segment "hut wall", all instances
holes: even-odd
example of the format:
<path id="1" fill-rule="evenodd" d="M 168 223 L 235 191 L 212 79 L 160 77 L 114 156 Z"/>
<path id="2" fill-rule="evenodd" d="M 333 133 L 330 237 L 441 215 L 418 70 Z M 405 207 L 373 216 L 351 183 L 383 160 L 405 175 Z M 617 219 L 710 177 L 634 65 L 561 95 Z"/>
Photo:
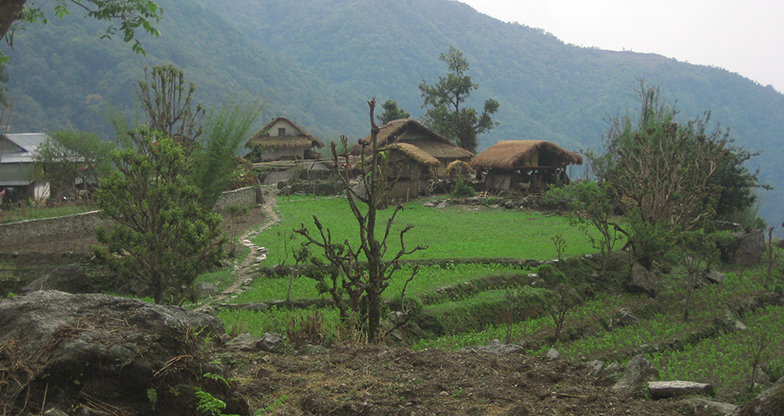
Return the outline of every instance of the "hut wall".
<path id="1" fill-rule="evenodd" d="M 485 186 L 487 189 L 500 190 L 508 190 L 511 184 L 512 180 L 512 172 L 500 171 L 502 172 L 490 170 L 485 178 Z"/>
<path id="2" fill-rule="evenodd" d="M 285 135 L 296 135 L 300 134 L 299 131 L 294 128 L 291 124 L 284 120 L 277 120 L 266 132 L 267 135 L 274 137 L 279 135 L 279 128 L 285 128 Z"/>
<path id="3" fill-rule="evenodd" d="M 295 158 L 300 160 L 304 159 L 305 148 L 282 148 L 280 149 L 271 149 L 263 151 L 261 158 L 261 161 L 272 161 L 284 158 L 287 159 L 295 159 Z"/>
<path id="4" fill-rule="evenodd" d="M 394 199 L 413 199 L 418 197 L 419 193 L 419 180 L 403 179 L 399 179 L 394 185 L 387 193 L 388 197 Z"/>

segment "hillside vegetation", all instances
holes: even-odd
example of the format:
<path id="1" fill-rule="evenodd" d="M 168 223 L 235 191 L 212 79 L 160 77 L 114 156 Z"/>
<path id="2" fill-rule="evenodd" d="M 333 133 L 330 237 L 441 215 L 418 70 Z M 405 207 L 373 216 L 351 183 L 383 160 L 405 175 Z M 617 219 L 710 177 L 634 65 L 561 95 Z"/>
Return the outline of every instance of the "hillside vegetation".
<path id="1" fill-rule="evenodd" d="M 355 139 L 364 135 L 364 103 L 368 98 L 393 99 L 416 118 L 422 114 L 419 82 L 432 82 L 446 71 L 437 57 L 452 46 L 464 52 L 471 65 L 469 73 L 480 86 L 469 105 L 475 106 L 491 96 L 502 104 L 494 119 L 500 123 L 492 132 L 478 136 L 480 150 L 501 139 L 547 139 L 574 150 L 599 147 L 607 116 L 619 114 L 634 106 L 630 95 L 638 77 L 661 87 L 664 94 L 677 102 L 686 120 L 704 111 L 712 111 L 714 121 L 731 128 L 738 144 L 762 155 L 750 161 L 751 169 L 761 168 L 761 181 L 777 185 L 784 174 L 776 160 L 784 151 L 779 133 L 784 130 L 784 94 L 719 68 L 693 65 L 653 54 L 607 51 L 566 44 L 542 30 L 490 18 L 457 1 L 439 0 L 341 2 L 330 0 L 295 0 L 160 2 L 165 10 L 160 39 L 142 38 L 148 56 L 135 55 L 119 41 L 99 41 L 101 27 L 89 19 L 53 19 L 46 25 L 33 26 L 17 35 L 9 66 L 10 95 L 14 102 L 12 131 L 56 130 L 70 126 L 112 137 L 113 132 L 105 117 L 107 106 L 123 107 L 127 117 L 133 117 L 134 97 L 132 82 L 141 78 L 144 65 L 173 62 L 198 86 L 197 97 L 208 106 L 245 96 L 260 96 L 269 102 L 264 119 L 283 114 L 323 139 L 331 140 L 344 133 Z M 780 222 L 774 207 L 784 202 L 782 190 L 766 192 L 763 213 L 770 223 Z"/>

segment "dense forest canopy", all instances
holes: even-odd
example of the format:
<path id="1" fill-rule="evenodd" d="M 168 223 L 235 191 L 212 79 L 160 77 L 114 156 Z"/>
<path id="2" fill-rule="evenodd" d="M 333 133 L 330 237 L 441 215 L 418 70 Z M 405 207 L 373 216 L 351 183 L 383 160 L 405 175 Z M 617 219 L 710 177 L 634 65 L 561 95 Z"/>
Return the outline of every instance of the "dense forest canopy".
<path id="1" fill-rule="evenodd" d="M 633 110 L 632 88 L 641 77 L 673 99 L 685 120 L 710 110 L 713 120 L 730 129 L 737 145 L 762 154 L 750 161 L 750 169 L 761 168 L 761 180 L 782 188 L 765 193 L 763 213 L 772 225 L 782 222 L 772 208 L 784 202 L 784 168 L 776 159 L 784 150 L 784 94 L 719 68 L 693 65 L 654 54 L 606 51 L 566 44 L 544 31 L 515 23 L 505 23 L 481 14 L 465 4 L 448 0 L 415 0 L 350 2 L 334 0 L 200 0 L 193 2 L 160 1 L 165 17 L 156 25 L 162 36 L 143 40 L 148 56 L 135 55 L 121 40 L 99 40 L 103 27 L 90 19 L 56 19 L 17 34 L 9 65 L 9 97 L 13 99 L 12 132 L 62 129 L 67 126 L 98 133 L 110 140 L 113 132 L 105 117 L 107 107 L 121 108 L 132 119 L 135 102 L 133 82 L 142 78 L 144 66 L 171 62 L 184 70 L 197 87 L 195 98 L 209 107 L 244 96 L 264 98 L 269 104 L 260 124 L 276 116 L 286 116 L 327 142 L 344 133 L 355 139 L 367 135 L 365 101 L 374 96 L 381 102 L 391 98 L 415 118 L 424 113 L 418 84 L 436 78 L 445 71 L 438 55 L 453 47 L 462 51 L 471 63 L 471 76 L 479 87 L 467 105 L 477 107 L 490 97 L 502 104 L 492 119 L 500 124 L 491 131 L 478 137 L 480 151 L 501 139 L 547 139 L 573 150 L 599 147 L 607 118 Z"/>

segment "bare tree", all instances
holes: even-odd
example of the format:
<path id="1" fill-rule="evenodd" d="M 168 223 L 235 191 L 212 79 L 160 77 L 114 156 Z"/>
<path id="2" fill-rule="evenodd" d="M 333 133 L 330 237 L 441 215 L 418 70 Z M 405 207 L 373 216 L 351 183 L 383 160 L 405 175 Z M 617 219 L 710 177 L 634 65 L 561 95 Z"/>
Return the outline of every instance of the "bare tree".
<path id="1" fill-rule="evenodd" d="M 397 205 L 385 225 L 379 224 L 378 211 L 386 204 L 388 181 L 385 166 L 386 160 L 381 153 L 377 138 L 379 128 L 376 124 L 374 114 L 376 103 L 375 98 L 368 102 L 371 128 L 371 137 L 369 142 L 360 141 L 363 155 L 368 154 L 358 165 L 362 173 L 359 187 L 352 186 L 348 172 L 339 175 L 344 187 L 351 212 L 356 220 L 359 242 L 352 244 L 347 238 L 342 242 L 334 242 L 331 230 L 323 226 L 315 215 L 313 219 L 318 233 L 314 236 L 304 225 L 295 232 L 306 238 L 305 247 L 316 246 L 323 257 L 311 256 L 311 262 L 319 271 L 308 275 L 320 282 L 320 289 L 330 294 L 344 320 L 348 320 L 352 313 L 359 317 L 359 322 L 366 327 L 368 342 L 373 343 L 378 341 L 382 295 L 396 271 L 400 269 L 400 259 L 404 256 L 427 247 L 421 245 L 407 250 L 404 235 L 414 227 L 409 224 L 399 232 L 400 249 L 389 261 L 385 260 L 388 248 L 388 241 L 397 215 L 402 209 L 402 205 Z M 337 166 L 348 165 L 348 155 L 344 155 L 345 160 L 341 161 L 335 143 L 331 142 L 331 154 Z M 341 136 L 342 148 L 347 148 L 348 140 L 346 136 Z M 345 303 L 344 294 L 348 294 L 348 304 Z"/>

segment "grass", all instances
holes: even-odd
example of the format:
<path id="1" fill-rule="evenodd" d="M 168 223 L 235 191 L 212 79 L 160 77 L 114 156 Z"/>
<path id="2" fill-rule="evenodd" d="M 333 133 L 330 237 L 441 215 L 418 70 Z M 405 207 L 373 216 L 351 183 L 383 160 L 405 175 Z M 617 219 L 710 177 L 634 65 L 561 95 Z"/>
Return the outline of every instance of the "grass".
<path id="1" fill-rule="evenodd" d="M 42 208 L 30 207 L 18 208 L 0 213 L 0 223 L 7 223 L 20 221 L 50 218 L 71 215 L 93 211 L 97 209 L 94 205 L 65 205 L 67 206 L 50 207 Z"/>
<path id="2" fill-rule="evenodd" d="M 678 351 L 669 351 L 651 356 L 653 362 L 660 370 L 661 378 L 667 380 L 678 380 L 687 379 L 702 382 L 710 382 L 718 391 L 730 391 L 735 388 L 750 385 L 751 369 L 750 352 L 749 348 L 752 338 L 765 335 L 769 337 L 769 344 L 762 363 L 766 363 L 784 354 L 784 333 L 779 329 L 784 327 L 784 306 L 770 306 L 755 314 L 747 316 L 744 320 L 749 329 L 745 331 L 732 332 L 719 337 L 707 339 Z"/>
<path id="3" fill-rule="evenodd" d="M 657 299 L 626 293 L 597 293 L 569 312 L 564 330 L 567 337 L 553 345 L 554 324 L 550 316 L 539 312 L 512 325 L 512 342 L 521 344 L 532 354 L 542 354 L 554 346 L 566 360 L 577 361 L 599 359 L 624 362 L 639 352 L 646 352 L 660 371 L 662 378 L 711 382 L 721 398 L 732 401 L 743 397 L 735 394 L 749 384 L 751 371 L 748 355 L 749 332 L 710 333 L 713 318 L 765 291 L 753 269 L 744 276 L 728 272 L 726 282 L 696 290 L 693 297 L 690 322 L 683 321 L 683 279 L 678 269 L 664 276 Z M 565 258 L 596 252 L 585 235 L 564 217 L 540 213 L 488 208 L 481 206 L 459 206 L 440 209 L 424 207 L 422 201 L 414 201 L 398 214 L 395 230 L 411 222 L 415 227 L 407 236 L 407 245 L 428 244 L 429 249 L 410 257 L 423 259 L 510 258 L 548 260 L 558 255 L 552 236 L 562 235 L 566 242 Z M 506 339 L 506 290 L 502 287 L 481 286 L 488 276 L 520 276 L 523 282 L 530 271 L 505 265 L 443 262 L 435 265 L 421 266 L 417 276 L 408 286 L 406 297 L 419 299 L 416 316 L 422 326 L 440 327 L 444 336 L 419 339 L 411 347 L 417 350 L 435 348 L 452 350 L 487 344 L 491 339 Z M 283 234 L 302 225 L 313 228 L 311 215 L 315 215 L 340 238 L 353 235 L 356 225 L 345 200 L 337 198 L 292 197 L 278 199 L 278 207 L 285 221 L 255 239 L 255 243 L 270 248 L 269 265 L 293 257 L 283 255 Z M 275 309 L 267 312 L 223 311 L 219 315 L 231 331 L 247 331 L 259 336 L 266 332 L 285 333 L 295 319 L 302 319 L 313 311 Z M 775 306 L 758 313 L 750 312 L 742 318 L 754 332 L 766 327 L 772 335 L 771 346 L 763 364 L 784 372 L 783 350 L 784 333 L 773 329 L 784 327 L 784 307 Z M 237 298 L 237 304 L 284 299 L 288 284 L 288 278 L 255 279 L 251 288 Z M 299 299 L 320 298 L 311 280 L 301 277 L 294 280 L 292 297 Z M 404 265 L 383 295 L 387 301 L 399 298 L 404 282 L 411 272 L 411 266 Z M 339 339 L 337 312 L 331 309 L 320 309 L 325 318 L 325 331 L 330 339 Z M 640 318 L 639 323 L 625 327 L 607 323 L 618 318 L 621 307 L 630 310 Z M 586 270 L 569 269 L 564 261 L 559 267 L 566 273 L 583 275 Z M 437 296 L 440 288 L 457 287 L 450 296 Z M 289 248 L 299 245 L 302 239 L 296 236 L 287 243 Z M 605 286 L 610 289 L 619 283 L 608 279 Z M 595 275 L 590 281 L 604 287 Z"/>
<path id="4" fill-rule="evenodd" d="M 390 240 L 390 246 L 387 254 L 390 258 L 399 248 L 398 235 L 404 226 L 412 223 L 415 227 L 406 234 L 407 249 L 419 245 L 427 245 L 429 249 L 414 253 L 407 259 L 490 258 L 512 258 L 546 260 L 558 257 L 552 240 L 553 236 L 559 234 L 566 236 L 566 248 L 563 256 L 569 257 L 596 252 L 588 238 L 571 225 L 567 219 L 558 215 L 478 206 L 456 206 L 439 209 L 423 206 L 423 199 L 406 204 L 404 210 L 398 213 Z M 271 262 L 281 262 L 284 258 L 293 259 L 284 250 L 284 236 L 303 225 L 315 232 L 312 216 L 317 216 L 323 225 L 331 229 L 334 241 L 342 241 L 347 238 L 356 245 L 356 220 L 349 211 L 348 203 L 344 198 L 278 197 L 278 208 L 284 220 L 256 238 L 253 242 L 270 249 Z M 379 225 L 383 228 L 394 209 L 382 210 Z M 288 246 L 289 250 L 304 240 L 298 236 Z"/>
<path id="5" fill-rule="evenodd" d="M 406 295 L 416 297 L 435 292 L 437 289 L 460 282 L 473 280 L 487 275 L 521 273 L 518 267 L 496 264 L 446 264 L 444 265 L 421 265 L 415 278 L 406 289 Z M 288 288 L 289 281 L 288 277 L 255 279 L 249 288 L 235 299 L 234 303 L 245 303 L 266 302 L 285 299 Z M 316 289 L 315 282 L 302 275 L 294 279 L 292 287 L 292 299 L 316 299 L 322 297 Z M 406 279 L 411 276 L 412 266 L 404 265 L 394 276 L 388 288 L 384 293 L 384 297 L 387 301 L 401 294 Z"/>

